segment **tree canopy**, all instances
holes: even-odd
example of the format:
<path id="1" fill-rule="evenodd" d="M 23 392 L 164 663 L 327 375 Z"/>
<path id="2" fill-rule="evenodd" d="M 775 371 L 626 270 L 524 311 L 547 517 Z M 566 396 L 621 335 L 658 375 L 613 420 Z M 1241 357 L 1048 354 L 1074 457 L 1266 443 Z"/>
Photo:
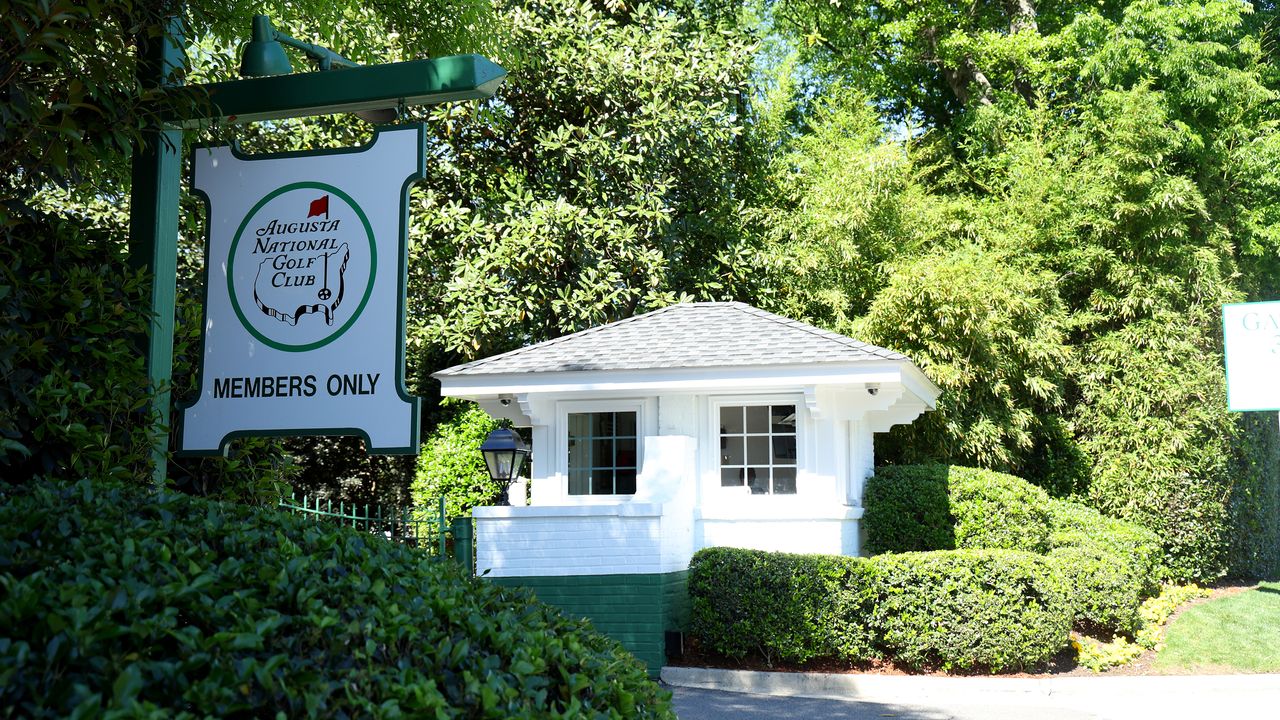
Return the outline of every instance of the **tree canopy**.
<path id="1" fill-rule="evenodd" d="M 489 53 L 511 76 L 494 99 L 412 111 L 429 131 L 429 172 L 411 195 L 408 376 L 414 392 L 432 397 L 431 371 L 687 299 L 737 299 L 905 352 L 946 390 L 937 412 L 877 439 L 882 462 L 954 462 L 1010 472 L 1161 533 L 1170 577 L 1203 579 L 1280 570 L 1280 455 L 1273 418 L 1226 413 L 1219 307 L 1224 302 L 1274 299 L 1280 286 L 1280 89 L 1274 4 L 1216 0 L 1105 0 L 1100 2 L 840 0 L 667 0 L 639 5 L 616 0 L 384 0 L 368 3 L 280 0 L 260 6 L 284 30 L 370 63 L 464 51 Z M 0 355 L 3 462 L 35 475 L 62 464 L 128 475 L 147 461 L 136 450 L 141 369 L 100 363 L 58 339 L 72 327 L 125 337 L 138 331 L 111 308 L 141 301 L 146 279 L 101 270 L 123 264 L 130 150 L 161 104 L 136 83 L 135 44 L 159 21 L 162 5 L 122 0 L 82 4 L 17 0 L 0 35 L 0 226 L 5 233 L 0 309 L 10 328 Z M 235 473 L 218 464 L 179 467 L 191 485 L 243 498 L 268 497 L 288 458 L 302 471 L 292 482 L 328 492 L 403 499 L 414 463 L 366 462 L 352 439 L 245 444 Z M 190 1 L 187 21 L 193 81 L 232 78 L 251 10 Z M 368 127 L 346 117 L 327 117 L 203 131 L 258 151 L 350 144 L 367 137 Z M 200 206 L 184 197 L 177 395 L 190 383 L 201 260 Z M 80 386 L 113 388 L 80 425 L 56 420 Z M 456 412 L 429 410 L 422 434 L 451 434 Z M 34 291 L 32 281 L 52 266 L 76 292 Z M 65 307 L 88 298 L 98 315 Z"/>

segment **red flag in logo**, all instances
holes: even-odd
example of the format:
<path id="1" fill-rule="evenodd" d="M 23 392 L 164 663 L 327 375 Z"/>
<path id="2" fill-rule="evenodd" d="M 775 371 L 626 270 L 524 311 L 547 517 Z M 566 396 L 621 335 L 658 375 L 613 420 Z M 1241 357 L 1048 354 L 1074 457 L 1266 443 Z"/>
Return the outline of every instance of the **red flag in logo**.
<path id="1" fill-rule="evenodd" d="M 308 218 L 323 214 L 326 219 L 328 219 L 329 207 L 329 194 L 315 200 L 310 203 L 309 211 L 307 216 Z"/>

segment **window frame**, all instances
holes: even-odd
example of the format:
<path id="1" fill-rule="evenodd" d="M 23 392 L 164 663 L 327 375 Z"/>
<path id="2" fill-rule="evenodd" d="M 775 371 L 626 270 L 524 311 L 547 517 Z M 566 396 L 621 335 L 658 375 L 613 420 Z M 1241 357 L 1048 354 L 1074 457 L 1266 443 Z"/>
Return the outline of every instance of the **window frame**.
<path id="1" fill-rule="evenodd" d="M 752 395 L 713 396 L 709 398 L 705 440 L 703 447 L 707 448 L 703 465 L 704 486 L 714 495 L 738 498 L 744 497 L 777 501 L 784 501 L 804 497 L 808 462 L 807 444 L 809 433 L 809 422 L 808 411 L 803 394 L 762 394 Z M 720 444 L 720 415 L 723 407 L 764 407 L 790 404 L 796 408 L 796 459 L 794 465 L 781 467 L 794 467 L 796 491 L 792 493 L 776 494 L 772 492 L 772 482 L 768 493 L 752 493 L 745 477 L 742 486 L 725 486 L 721 485 L 722 471 Z M 771 459 L 770 468 L 774 467 Z"/>
<path id="2" fill-rule="evenodd" d="M 649 416 L 647 403 L 641 399 L 621 400 L 592 400 L 562 401 L 557 403 L 556 414 L 557 429 L 555 470 L 561 497 L 571 504 L 613 503 L 630 500 L 640 493 L 640 475 L 643 467 L 644 437 L 653 434 L 647 424 Z M 569 415 L 580 413 L 601 413 L 636 412 L 636 494 L 569 494 Z"/>

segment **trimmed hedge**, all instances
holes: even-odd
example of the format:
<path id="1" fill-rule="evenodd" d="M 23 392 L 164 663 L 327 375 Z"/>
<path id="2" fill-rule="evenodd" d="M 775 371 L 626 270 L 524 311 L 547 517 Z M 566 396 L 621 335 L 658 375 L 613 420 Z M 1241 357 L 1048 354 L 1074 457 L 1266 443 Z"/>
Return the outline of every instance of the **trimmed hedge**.
<path id="1" fill-rule="evenodd" d="M 1092 508 L 1066 500 L 1052 499 L 1049 504 L 1051 548 L 1086 547 L 1108 552 L 1126 561 L 1141 593 L 1145 596 L 1153 594 L 1158 590 L 1164 572 L 1161 565 L 1162 545 L 1159 537 L 1155 532 L 1134 523 L 1107 517 Z"/>
<path id="2" fill-rule="evenodd" d="M 699 551 L 690 566 L 690 588 L 694 611 L 691 631 L 704 648 L 736 660 L 757 653 L 771 664 L 776 660 L 798 663 L 822 657 L 856 664 L 882 655 L 911 668 L 998 672 L 1041 664 L 1066 645 L 1069 628 L 1131 635 L 1140 627 L 1139 604 L 1159 587 L 1161 543 L 1153 532 L 1072 502 L 1050 498 L 1043 490 L 1013 476 L 979 469 L 933 465 L 883 467 L 868 481 L 865 498 L 869 549 L 884 553 L 868 559 L 770 553 L 722 548 Z"/>
<path id="3" fill-rule="evenodd" d="M 1143 600 L 1159 590 L 1161 543 L 1154 532 L 1128 522 L 1105 517 L 1095 510 L 1073 502 L 1054 499 L 1050 501 L 1050 560 L 1055 563 L 1072 593 L 1077 628 L 1085 632 L 1133 634 L 1140 626 L 1139 608 Z"/>
<path id="4" fill-rule="evenodd" d="M 947 480 L 946 465 L 904 465 L 877 468 L 876 474 L 867 480 L 864 491 L 864 524 L 867 530 L 867 549 L 871 554 L 955 549 L 955 520 L 952 515 Z"/>
<path id="5" fill-rule="evenodd" d="M 770 666 L 776 661 L 800 663 L 816 658 L 836 658 L 854 665 L 875 657 L 872 632 L 866 623 L 873 597 L 874 576 L 872 564 L 865 559 L 839 556 L 774 553 L 719 547 L 700 550 L 691 560 L 688 580 L 692 607 L 690 631 L 703 648 L 736 660 L 758 653 Z"/>
<path id="6" fill-rule="evenodd" d="M 797 663 L 816 658 L 834 658 L 853 664 L 884 656 L 912 668 L 995 672 L 1024 669 L 1042 663 L 1067 644 L 1072 615 L 1069 600 L 1059 577 L 1043 557 L 1015 551 L 971 550 L 883 555 L 867 559 L 816 555 L 792 555 L 731 548 L 710 548 L 699 551 L 691 561 L 689 583 L 693 609 L 690 631 L 701 647 L 737 660 L 757 652 L 770 663 L 779 660 Z"/>
<path id="7" fill-rule="evenodd" d="M 1008 549 L 1042 553 L 1049 549 L 1049 496 L 1041 489 L 1017 477 L 988 470 L 944 465 L 882 466 L 867 482 L 864 504 L 869 550 L 874 553 L 943 550 L 958 548 Z"/>
<path id="8" fill-rule="evenodd" d="M 428 561 L 417 552 L 368 535 L 272 510 L 216 503 L 179 494 L 82 481 L 74 485 L 40 481 L 0 489 L 0 705 L 9 715 L 35 718 L 98 715 L 140 716 L 479 717 L 672 717 L 668 695 L 647 679 L 645 668 L 615 642 L 516 591 L 464 577 L 452 564 Z"/>
<path id="9" fill-rule="evenodd" d="M 1045 557 L 1030 553 L 1005 550 L 959 550 L 881 555 L 872 559 L 877 569 L 877 596 L 871 619 L 880 644 L 892 659 L 914 669 L 1017 671 L 1043 663 L 1068 644 L 1072 618 L 1071 603 L 1059 577 Z"/>
<path id="10" fill-rule="evenodd" d="M 1048 554 L 1048 558 L 1062 578 L 1065 586 L 1070 592 L 1075 628 L 1091 634 L 1121 633 L 1132 636 L 1141 626 L 1138 610 L 1144 596 L 1141 583 L 1134 577 L 1131 563 L 1113 553 L 1094 547 L 1069 546 L 1054 549 Z"/>

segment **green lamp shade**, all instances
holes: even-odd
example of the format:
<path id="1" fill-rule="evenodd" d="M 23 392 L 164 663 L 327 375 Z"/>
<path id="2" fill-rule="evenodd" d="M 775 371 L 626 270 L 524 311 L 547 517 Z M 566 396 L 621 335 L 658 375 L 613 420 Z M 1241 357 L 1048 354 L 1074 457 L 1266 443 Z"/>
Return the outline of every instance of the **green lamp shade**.
<path id="1" fill-rule="evenodd" d="M 243 49 L 240 71 L 241 77 L 259 77 L 292 74 L 292 67 L 282 44 L 276 40 L 276 34 L 268 17 L 264 15 L 256 15 L 253 20 L 252 39 Z"/>

